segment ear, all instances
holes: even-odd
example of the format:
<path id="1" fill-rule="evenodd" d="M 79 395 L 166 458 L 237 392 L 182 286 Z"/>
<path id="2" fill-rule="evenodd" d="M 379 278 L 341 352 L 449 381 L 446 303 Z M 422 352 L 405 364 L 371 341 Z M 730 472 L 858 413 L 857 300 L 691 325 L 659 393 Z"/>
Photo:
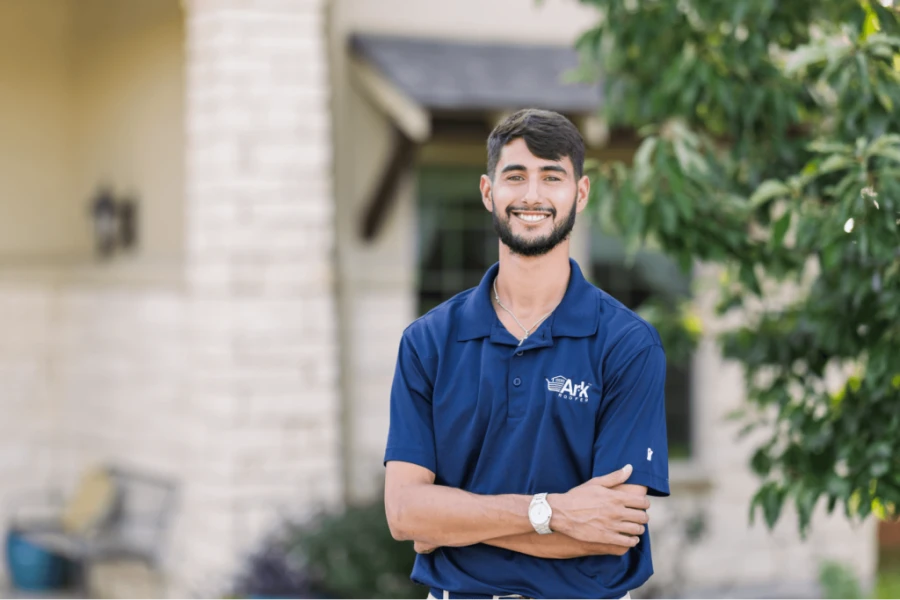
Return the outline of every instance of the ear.
<path id="1" fill-rule="evenodd" d="M 492 192 L 492 180 L 486 175 L 482 175 L 480 181 L 480 185 L 479 185 L 482 197 L 482 203 L 489 212 L 493 211 L 491 190 Z"/>
<path id="2" fill-rule="evenodd" d="M 586 207 L 588 203 L 590 192 L 590 178 L 584 174 L 577 184 L 576 209 L 578 213 L 582 212 Z"/>

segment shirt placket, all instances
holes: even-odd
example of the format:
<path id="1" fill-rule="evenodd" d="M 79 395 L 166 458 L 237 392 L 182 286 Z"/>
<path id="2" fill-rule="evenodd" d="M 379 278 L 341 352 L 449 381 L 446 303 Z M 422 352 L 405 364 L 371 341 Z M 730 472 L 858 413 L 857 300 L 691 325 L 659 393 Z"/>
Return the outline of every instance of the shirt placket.
<path id="1" fill-rule="evenodd" d="M 540 398 L 540 388 L 536 386 L 535 372 L 538 360 L 538 354 L 542 348 L 552 345 L 552 341 L 546 327 L 523 341 L 521 345 L 513 349 L 509 355 L 507 373 L 508 419 L 519 419 L 525 416 L 532 399 Z"/>

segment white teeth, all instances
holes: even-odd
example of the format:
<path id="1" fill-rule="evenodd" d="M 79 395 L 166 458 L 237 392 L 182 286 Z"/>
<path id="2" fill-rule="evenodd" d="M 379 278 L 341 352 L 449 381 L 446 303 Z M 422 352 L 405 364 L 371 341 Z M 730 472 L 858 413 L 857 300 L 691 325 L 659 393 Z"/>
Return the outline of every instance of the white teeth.
<path id="1" fill-rule="evenodd" d="M 516 214 L 519 218 L 525 221 L 532 222 L 537 222 L 545 219 L 548 215 L 542 215 L 520 214 Z"/>

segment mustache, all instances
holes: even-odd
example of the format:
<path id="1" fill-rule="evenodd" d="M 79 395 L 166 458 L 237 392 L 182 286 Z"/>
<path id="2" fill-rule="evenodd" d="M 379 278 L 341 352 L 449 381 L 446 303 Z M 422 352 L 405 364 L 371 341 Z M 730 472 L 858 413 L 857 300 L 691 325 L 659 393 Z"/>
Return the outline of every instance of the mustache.
<path id="1" fill-rule="evenodd" d="M 547 208 L 540 207 L 536 208 L 509 206 L 506 209 L 507 217 L 511 217 L 513 212 L 516 211 L 536 213 L 544 213 L 549 215 L 555 218 L 557 213 L 557 212 L 553 207 Z"/>

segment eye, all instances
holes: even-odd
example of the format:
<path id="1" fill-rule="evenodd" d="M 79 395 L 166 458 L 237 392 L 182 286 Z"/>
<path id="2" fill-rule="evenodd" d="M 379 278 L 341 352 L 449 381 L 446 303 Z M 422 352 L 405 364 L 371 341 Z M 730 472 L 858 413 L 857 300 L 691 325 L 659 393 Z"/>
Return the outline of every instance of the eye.
<path id="1" fill-rule="evenodd" d="M 546 176 L 545 180 L 548 181 L 557 182 L 562 180 L 558 177 L 550 175 L 552 176 Z"/>
<path id="2" fill-rule="evenodd" d="M 521 181 L 525 179 L 520 175 L 510 175 L 512 176 L 507 177 L 507 181 Z"/>

